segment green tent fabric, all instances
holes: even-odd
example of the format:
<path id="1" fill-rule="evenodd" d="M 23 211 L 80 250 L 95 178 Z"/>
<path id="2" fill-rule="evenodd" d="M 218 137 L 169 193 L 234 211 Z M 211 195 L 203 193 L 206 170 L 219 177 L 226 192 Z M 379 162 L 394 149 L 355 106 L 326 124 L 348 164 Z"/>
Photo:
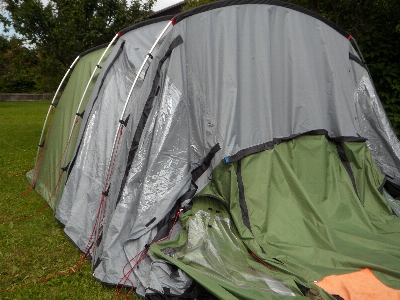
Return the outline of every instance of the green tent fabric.
<path id="1" fill-rule="evenodd" d="M 200 261 L 215 255 L 230 257 L 232 244 L 245 254 L 248 250 L 274 269 L 273 273 L 258 261 L 259 268 L 250 263 L 251 267 L 258 268 L 273 277 L 283 279 L 297 295 L 301 295 L 294 285 L 294 281 L 317 289 L 313 283 L 328 275 L 348 273 L 368 267 L 384 284 L 400 290 L 400 218 L 394 215 L 385 197 L 381 194 L 384 177 L 377 169 L 364 142 L 335 142 L 322 135 L 304 135 L 297 138 L 275 145 L 273 149 L 250 155 L 234 163 L 221 163 L 214 169 L 212 180 L 193 200 L 193 208 L 182 217 L 183 229 L 175 241 L 158 243 L 151 247 L 153 255 L 162 257 L 177 265 L 220 298 L 230 299 L 217 291 L 222 290 L 235 294 L 227 287 L 235 287 L 236 297 L 243 299 L 262 299 L 244 291 L 233 279 L 213 280 L 211 276 L 216 264 L 205 265 Z M 219 238 L 202 241 L 208 246 L 220 245 L 221 236 L 232 235 L 230 246 L 217 246 L 218 253 L 199 249 L 195 260 L 190 257 L 196 246 L 190 239 L 190 231 L 195 230 L 196 211 L 207 212 L 208 208 L 217 209 L 209 203 L 218 203 L 220 212 L 226 207 L 226 218 L 232 220 L 232 224 L 223 231 L 219 225 L 215 229 L 213 220 L 208 236 L 215 230 Z M 234 262 L 226 261 L 225 267 L 234 270 L 231 274 L 241 274 L 241 267 Z M 319 291 L 325 300 L 328 296 Z M 269 296 L 263 299 L 283 296 Z"/>
<path id="2" fill-rule="evenodd" d="M 292 277 L 276 271 L 270 267 L 265 266 L 249 253 L 246 246 L 240 238 L 232 221 L 228 210 L 224 204 L 209 197 L 199 197 L 194 201 L 192 209 L 185 213 L 181 220 L 182 224 L 185 229 L 180 232 L 177 239 L 152 245 L 150 249 L 153 255 L 169 261 L 184 271 L 220 299 L 292 299 L 297 294 L 299 299 L 310 299 L 303 297 Z M 278 295 L 275 290 L 283 290 L 288 295 Z"/>
<path id="3" fill-rule="evenodd" d="M 89 84 L 87 91 L 81 105 L 81 112 L 83 111 L 90 96 L 98 77 L 100 69 L 95 67 L 105 50 L 105 46 L 83 56 L 74 67 L 67 84 L 57 104 L 56 110 L 52 116 L 52 120 L 48 130 L 41 157 L 39 161 L 35 177 L 35 170 L 29 171 L 26 175 L 31 184 L 36 176 L 35 188 L 44 199 L 49 202 L 49 206 L 53 208 L 57 206 L 57 201 L 56 197 L 51 197 L 57 187 L 58 178 L 62 167 L 62 163 L 70 161 L 72 157 L 79 131 L 80 122 L 76 124 L 68 149 L 68 152 L 64 154 L 67 146 L 69 135 L 75 119 L 77 110 L 92 73 L 96 68 L 96 72 Z M 100 65 L 104 63 L 114 46 L 111 46 L 107 51 Z M 61 196 L 63 186 L 56 192 Z"/>

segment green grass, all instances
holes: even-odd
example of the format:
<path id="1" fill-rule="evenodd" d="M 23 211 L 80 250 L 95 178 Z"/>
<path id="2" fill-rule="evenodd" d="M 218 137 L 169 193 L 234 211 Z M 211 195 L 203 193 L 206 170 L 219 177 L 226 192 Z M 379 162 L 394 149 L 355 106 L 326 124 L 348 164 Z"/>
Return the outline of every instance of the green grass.
<path id="1" fill-rule="evenodd" d="M 89 263 L 77 273 L 60 276 L 40 284 L 38 280 L 56 275 L 61 271 L 69 270 L 79 261 L 81 254 L 65 235 L 62 226 L 57 222 L 51 209 L 48 206 L 45 210 L 33 217 L 24 220 L 0 223 L 0 299 L 112 299 L 115 295 L 114 289 L 101 284 L 92 277 Z M 0 220 L 8 220 L 27 215 L 33 214 L 45 204 L 44 200 L 33 190 L 26 197 L 17 198 L 28 189 L 29 185 L 24 174 L 33 167 L 42 126 L 49 106 L 49 102 L 0 102 Z"/>

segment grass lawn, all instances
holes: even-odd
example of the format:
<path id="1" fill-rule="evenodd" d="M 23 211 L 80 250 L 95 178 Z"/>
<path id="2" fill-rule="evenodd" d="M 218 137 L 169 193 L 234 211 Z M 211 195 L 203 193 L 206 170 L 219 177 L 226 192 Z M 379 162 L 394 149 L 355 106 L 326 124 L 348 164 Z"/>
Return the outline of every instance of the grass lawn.
<path id="1" fill-rule="evenodd" d="M 98 282 L 92 277 L 89 262 L 78 273 L 59 276 L 45 282 L 38 282 L 38 280 L 56 275 L 61 271 L 69 270 L 79 261 L 81 254 L 65 235 L 62 227 L 53 216 L 53 211 L 48 207 L 43 211 L 33 217 L 18 221 L 9 222 L 9 220 L 24 216 L 33 214 L 45 204 L 44 200 L 34 191 L 29 192 L 24 198 L 17 198 L 30 187 L 25 177 L 25 173 L 33 167 L 42 126 L 49 106 L 49 102 L 0 102 L 0 244 L 0 299 L 113 299 L 115 292 L 114 288 L 105 286 Z"/>

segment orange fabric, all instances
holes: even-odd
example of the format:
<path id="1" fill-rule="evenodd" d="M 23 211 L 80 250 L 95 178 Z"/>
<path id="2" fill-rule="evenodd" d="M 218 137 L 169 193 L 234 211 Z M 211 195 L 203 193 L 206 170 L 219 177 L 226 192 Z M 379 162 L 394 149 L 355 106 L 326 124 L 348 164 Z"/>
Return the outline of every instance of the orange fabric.
<path id="1" fill-rule="evenodd" d="M 387 286 L 377 279 L 370 269 L 366 268 L 366 269 L 351 273 L 342 275 L 334 275 L 328 276 L 315 283 L 316 284 L 331 294 L 335 294 L 340 296 L 346 300 L 400 300 L 400 291 Z"/>

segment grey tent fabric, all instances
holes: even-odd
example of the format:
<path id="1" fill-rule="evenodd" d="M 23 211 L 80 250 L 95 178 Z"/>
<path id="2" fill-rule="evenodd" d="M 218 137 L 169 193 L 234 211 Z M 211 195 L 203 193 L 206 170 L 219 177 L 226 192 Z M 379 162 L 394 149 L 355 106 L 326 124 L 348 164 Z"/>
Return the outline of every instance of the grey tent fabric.
<path id="1" fill-rule="evenodd" d="M 125 210 L 126 206 L 124 203 L 118 203 L 118 196 L 120 192 L 120 186 L 114 182 L 122 182 L 125 170 L 116 167 L 111 182 L 112 182 L 109 194 L 114 196 L 109 197 L 109 203 L 111 208 L 106 211 L 105 221 L 103 226 L 103 242 L 100 248 L 104 246 L 103 253 L 100 253 L 101 257 L 94 257 L 94 261 L 100 259 L 102 263 L 95 269 L 95 277 L 101 281 L 110 283 L 120 279 L 122 275 L 121 271 L 122 267 L 126 265 L 127 261 L 116 257 L 115 249 L 123 249 L 124 239 L 110 240 L 108 238 L 114 238 L 118 233 L 128 230 L 124 234 L 129 234 L 130 226 L 119 227 L 119 224 L 124 224 L 135 220 L 135 216 L 129 214 L 121 215 L 119 221 L 115 222 L 108 222 L 114 215 L 118 215 L 121 208 Z M 135 133 L 135 127 L 137 127 L 142 113 L 142 109 L 132 109 L 132 107 L 143 106 L 148 97 L 142 97 L 140 93 L 136 102 L 130 102 L 131 106 L 126 113 L 130 114 L 130 121 L 123 137 L 129 151 L 130 143 L 130 139 Z M 157 229 L 155 228 L 146 238 L 141 239 L 134 251 L 140 252 L 152 239 L 157 234 Z M 128 155 L 123 152 L 119 152 L 117 163 L 121 160 L 127 165 L 130 162 L 126 162 Z M 156 54 L 151 66 L 156 66 L 162 57 Z M 141 283 L 135 278 L 131 278 L 135 286 L 140 288 L 136 291 L 140 293 L 140 289 Z M 153 79 L 153 70 L 149 70 L 147 77 Z M 161 47 L 167 48 L 169 43 L 163 43 Z M 111 232 L 115 232 L 115 234 L 104 234 L 106 231 Z M 159 53 L 165 52 L 165 49 L 160 49 Z M 116 204 L 115 211 L 113 209 Z"/>
<path id="2" fill-rule="evenodd" d="M 139 295 L 156 292 L 164 294 L 163 286 L 175 286 L 174 295 L 183 295 L 193 281 L 183 273 L 176 279 L 162 276 L 167 263 L 147 257 L 136 267 L 136 255 L 160 238 L 162 221 L 174 219 L 170 214 L 180 203 L 182 196 L 195 187 L 192 181 L 192 171 L 198 167 L 216 144 L 221 145 L 210 165 L 195 183 L 200 191 L 208 182 L 213 169 L 223 159 L 250 149 L 257 148 L 270 141 L 315 130 L 324 130 L 332 137 L 361 136 L 366 137 L 374 159 L 381 172 L 391 176 L 393 182 L 399 183 L 399 142 L 392 131 L 374 90 L 367 70 L 349 55 L 361 61 L 348 36 L 328 21 L 278 1 L 222 1 L 174 17 L 175 24 L 160 42 L 147 72 L 128 107 L 124 120 L 129 120 L 119 143 L 105 209 L 94 239 L 99 245 L 93 256 L 94 277 L 103 282 L 136 287 Z M 95 108 L 88 115 L 88 125 L 82 135 L 82 146 L 77 151 L 77 160 L 69 176 L 57 214 L 58 218 L 66 225 L 65 232 L 83 251 L 87 245 L 99 208 L 99 204 L 111 153 L 111 146 L 118 123 L 121 104 L 127 88 L 121 73 L 114 74 L 121 80 L 109 81 L 102 100 L 97 100 Z M 131 60 L 129 50 L 123 57 Z"/>
<path id="3" fill-rule="evenodd" d="M 75 157 L 70 168 L 63 195 L 56 213 L 57 219 L 65 225 L 65 232 L 83 252 L 86 246 L 94 223 L 90 216 L 95 216 L 100 199 L 115 132 L 119 123 L 120 114 L 137 71 L 157 36 L 167 23 L 166 18 L 155 20 L 145 26 L 138 26 L 122 35 L 102 69 L 95 87 L 85 111 L 83 122 L 78 140 Z M 136 94 L 140 87 L 143 78 L 139 78 L 139 82 L 131 98 L 135 102 Z M 92 142 L 98 138 L 98 142 Z"/>

